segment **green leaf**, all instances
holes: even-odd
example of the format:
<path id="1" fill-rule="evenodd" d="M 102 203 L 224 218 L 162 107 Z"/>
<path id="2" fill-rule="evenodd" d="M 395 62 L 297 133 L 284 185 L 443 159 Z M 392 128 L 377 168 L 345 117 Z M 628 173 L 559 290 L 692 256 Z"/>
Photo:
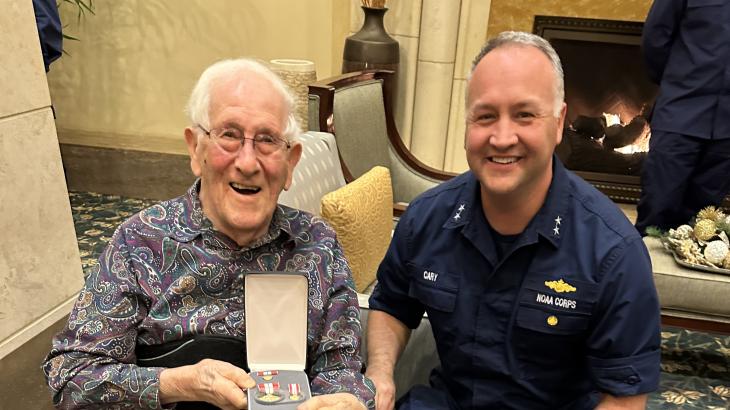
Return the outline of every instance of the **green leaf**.
<path id="1" fill-rule="evenodd" d="M 57 0 L 56 4 L 59 9 L 63 4 L 70 4 L 70 7 L 77 7 L 76 19 L 76 23 L 80 25 L 82 18 L 86 17 L 87 12 L 95 16 L 95 7 L 92 0 Z M 64 39 L 72 41 L 80 41 L 80 39 L 74 36 L 65 33 L 65 28 L 69 25 L 65 24 L 67 25 L 63 25 L 63 30 L 62 35 Z M 61 51 L 66 55 L 70 55 L 65 49 Z"/>
<path id="2" fill-rule="evenodd" d="M 660 239 L 668 235 L 666 234 L 668 233 L 655 226 L 650 226 L 645 229 L 646 234 L 651 237 L 660 238 Z"/>

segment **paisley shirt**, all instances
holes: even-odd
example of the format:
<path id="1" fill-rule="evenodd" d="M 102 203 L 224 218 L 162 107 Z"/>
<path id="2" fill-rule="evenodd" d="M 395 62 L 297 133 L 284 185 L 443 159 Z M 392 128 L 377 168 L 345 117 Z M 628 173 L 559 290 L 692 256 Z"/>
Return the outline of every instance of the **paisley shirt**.
<path id="1" fill-rule="evenodd" d="M 42 366 L 54 395 L 54 403 L 61 408 L 84 408 L 90 404 L 102 404 L 104 408 L 132 408 L 157 409 L 162 407 L 159 401 L 159 375 L 163 368 L 136 366 L 135 344 L 159 344 L 180 339 L 193 334 L 221 334 L 245 337 L 243 278 L 246 271 L 298 271 L 307 273 L 309 285 L 308 305 L 307 370 L 313 395 L 349 391 L 370 407 L 374 407 L 374 386 L 361 374 L 359 309 L 350 270 L 334 232 L 321 218 L 282 205 L 278 205 L 266 236 L 243 249 L 225 235 L 213 229 L 212 223 L 204 216 L 198 195 L 200 180 L 185 195 L 147 208 L 120 225 L 87 280 L 70 315 L 67 325 L 53 340 L 53 347 Z"/>

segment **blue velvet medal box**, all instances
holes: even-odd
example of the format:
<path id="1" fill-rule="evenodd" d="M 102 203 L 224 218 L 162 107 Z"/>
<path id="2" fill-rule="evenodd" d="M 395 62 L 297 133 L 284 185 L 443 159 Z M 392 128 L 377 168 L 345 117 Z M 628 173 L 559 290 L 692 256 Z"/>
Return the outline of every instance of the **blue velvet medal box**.
<path id="1" fill-rule="evenodd" d="M 250 373 L 256 382 L 256 386 L 248 391 L 248 408 L 252 410 L 283 410 L 294 409 L 311 396 L 308 379 L 305 372 L 307 333 L 307 312 L 308 282 L 306 275 L 298 272 L 256 272 L 247 274 L 245 278 L 246 344 L 248 362 Z"/>

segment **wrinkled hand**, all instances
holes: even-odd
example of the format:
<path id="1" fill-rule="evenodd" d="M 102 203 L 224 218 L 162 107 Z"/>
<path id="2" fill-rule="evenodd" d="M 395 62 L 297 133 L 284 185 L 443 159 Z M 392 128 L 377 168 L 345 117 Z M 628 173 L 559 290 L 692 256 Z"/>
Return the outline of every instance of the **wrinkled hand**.
<path id="1" fill-rule="evenodd" d="M 204 401 L 225 410 L 247 409 L 246 389 L 254 387 L 255 381 L 244 370 L 226 362 L 209 359 L 204 359 L 194 365 L 165 369 L 160 375 L 160 401 L 164 404 L 182 401 Z"/>
<path id="2" fill-rule="evenodd" d="M 375 385 L 376 391 L 375 400 L 376 406 L 376 410 L 393 410 L 395 403 L 395 384 L 392 375 L 384 374 L 380 372 L 373 372 L 367 371 L 366 375 Z"/>
<path id="3" fill-rule="evenodd" d="M 332 393 L 313 397 L 298 407 L 297 410 L 366 410 L 366 406 L 353 395 L 349 393 Z"/>

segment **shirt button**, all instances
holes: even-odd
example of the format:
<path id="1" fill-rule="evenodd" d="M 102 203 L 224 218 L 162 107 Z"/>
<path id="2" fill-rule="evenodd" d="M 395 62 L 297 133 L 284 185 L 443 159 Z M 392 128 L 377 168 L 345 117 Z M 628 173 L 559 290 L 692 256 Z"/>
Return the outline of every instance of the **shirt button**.
<path id="1" fill-rule="evenodd" d="M 637 384 L 640 380 L 639 381 L 639 377 L 635 376 L 630 376 L 626 379 L 626 383 L 630 384 L 631 385 Z"/>

